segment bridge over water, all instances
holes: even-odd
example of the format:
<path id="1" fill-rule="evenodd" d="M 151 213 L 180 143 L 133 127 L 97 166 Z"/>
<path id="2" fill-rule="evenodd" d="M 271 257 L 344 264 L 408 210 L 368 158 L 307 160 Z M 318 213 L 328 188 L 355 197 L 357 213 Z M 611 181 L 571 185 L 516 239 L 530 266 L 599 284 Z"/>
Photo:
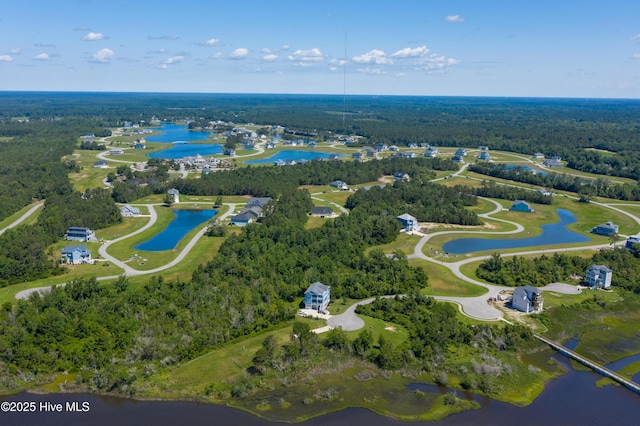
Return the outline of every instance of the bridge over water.
<path id="1" fill-rule="evenodd" d="M 598 373 L 615 381 L 630 390 L 640 395 L 640 384 L 628 379 L 620 374 L 609 369 L 575 352 L 552 340 L 538 334 L 533 334 L 536 338 L 547 344 L 560 353 L 575 360 L 592 369 Z"/>

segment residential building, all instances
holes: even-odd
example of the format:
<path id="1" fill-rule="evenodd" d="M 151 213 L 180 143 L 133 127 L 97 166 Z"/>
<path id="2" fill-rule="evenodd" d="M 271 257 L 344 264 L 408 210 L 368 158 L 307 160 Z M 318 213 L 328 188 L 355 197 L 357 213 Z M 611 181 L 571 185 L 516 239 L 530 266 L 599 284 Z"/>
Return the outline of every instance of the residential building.
<path id="1" fill-rule="evenodd" d="M 458 163 L 460 163 L 465 164 L 464 157 L 456 155 L 455 154 L 452 158 L 452 161 Z"/>
<path id="2" fill-rule="evenodd" d="M 557 156 L 553 156 L 549 159 L 547 159 L 543 161 L 543 165 L 549 167 L 562 167 L 563 165 L 561 162 L 561 157 Z"/>
<path id="3" fill-rule="evenodd" d="M 246 207 L 250 207 L 257 206 L 261 208 L 263 208 L 273 199 L 270 197 L 252 197 L 247 201 L 246 206 Z"/>
<path id="4" fill-rule="evenodd" d="M 278 159 L 274 161 L 274 165 L 277 166 L 281 167 L 286 165 L 286 163 L 285 161 L 281 159 Z"/>
<path id="5" fill-rule="evenodd" d="M 527 285 L 525 286 L 516 288 L 513 294 L 511 305 L 514 309 L 527 313 L 542 310 L 543 306 L 542 289 Z"/>
<path id="6" fill-rule="evenodd" d="M 552 194 L 550 190 L 546 188 L 541 188 L 537 190 L 537 192 L 544 196 L 552 196 Z"/>
<path id="7" fill-rule="evenodd" d="M 491 160 L 491 156 L 489 152 L 487 151 L 483 151 L 478 155 L 478 159 L 489 161 Z"/>
<path id="8" fill-rule="evenodd" d="M 359 151 L 360 152 L 356 152 L 352 153 L 352 158 L 355 159 L 362 159 L 363 157 L 363 153 Z"/>
<path id="9" fill-rule="evenodd" d="M 409 214 L 405 213 L 397 217 L 397 219 L 401 222 L 403 229 L 407 232 L 419 231 L 420 227 L 417 219 Z"/>
<path id="10" fill-rule="evenodd" d="M 88 228 L 84 227 L 69 227 L 65 234 L 65 240 L 76 241 L 86 242 L 89 241 L 96 240 L 95 233 Z"/>
<path id="11" fill-rule="evenodd" d="M 592 228 L 592 233 L 605 236 L 611 236 L 617 234 L 619 230 L 619 226 L 609 221 L 604 224 L 597 225 L 596 227 Z"/>
<path id="12" fill-rule="evenodd" d="M 140 211 L 138 208 L 130 206 L 131 205 L 125 205 L 120 208 L 120 212 L 123 217 L 139 217 L 140 215 Z"/>
<path id="13" fill-rule="evenodd" d="M 308 147 L 311 148 L 316 148 L 317 144 L 315 141 L 311 141 L 310 143 L 309 141 Z"/>
<path id="14" fill-rule="evenodd" d="M 393 176 L 394 176 L 394 180 L 399 181 L 410 181 L 410 177 L 407 173 L 399 172 L 395 172 Z"/>
<path id="15" fill-rule="evenodd" d="M 340 180 L 338 180 L 330 182 L 329 186 L 342 190 L 348 190 L 348 187 L 346 183 Z"/>
<path id="16" fill-rule="evenodd" d="M 237 215 L 232 216 L 230 220 L 230 225 L 233 225 L 241 227 L 247 226 L 248 224 L 253 223 L 256 219 L 256 218 L 252 213 L 248 212 L 244 212 Z"/>
<path id="17" fill-rule="evenodd" d="M 236 149 L 228 148 L 223 152 L 223 155 L 232 156 L 232 157 L 236 155 L 235 150 Z"/>
<path id="18" fill-rule="evenodd" d="M 509 210 L 513 211 L 522 212 L 532 213 L 536 210 L 530 207 L 528 203 L 522 200 L 516 200 L 510 208 Z"/>
<path id="19" fill-rule="evenodd" d="M 544 159 L 545 157 L 546 156 L 542 153 L 537 152 L 539 153 L 535 153 L 531 156 L 535 159 Z"/>
<path id="20" fill-rule="evenodd" d="M 625 248 L 629 250 L 633 249 L 635 244 L 640 244 L 640 237 L 632 236 L 628 238 L 627 239 L 625 243 Z"/>
<path id="21" fill-rule="evenodd" d="M 429 147 L 425 152 L 424 156 L 428 158 L 436 158 L 438 153 L 438 149 L 435 147 Z"/>
<path id="22" fill-rule="evenodd" d="M 612 274 L 612 270 L 607 267 L 603 265 L 598 265 L 594 264 L 586 271 L 585 276 L 586 285 L 593 289 L 609 289 L 611 286 Z"/>
<path id="23" fill-rule="evenodd" d="M 456 151 L 455 155 L 462 156 L 466 156 L 467 154 L 467 153 L 466 149 L 462 148 L 458 148 Z"/>
<path id="24" fill-rule="evenodd" d="M 178 204 L 179 202 L 179 192 L 177 189 L 173 188 L 167 191 L 167 193 L 171 198 L 173 204 Z"/>
<path id="25" fill-rule="evenodd" d="M 105 160 L 99 160 L 94 163 L 93 164 L 93 168 L 108 168 L 108 162 Z"/>
<path id="26" fill-rule="evenodd" d="M 390 151 L 394 151 L 395 152 L 399 151 L 399 147 L 395 145 L 391 145 L 389 148 Z"/>
<path id="27" fill-rule="evenodd" d="M 87 249 L 86 245 L 74 245 L 64 247 L 61 251 L 61 262 L 68 264 L 75 264 L 73 265 L 92 263 L 91 255 L 91 251 Z"/>
<path id="28" fill-rule="evenodd" d="M 477 148 L 481 151 L 487 151 L 489 150 L 488 146 L 480 146 Z"/>
<path id="29" fill-rule="evenodd" d="M 325 313 L 329 303 L 330 299 L 330 286 L 325 285 L 319 282 L 313 282 L 307 289 L 304 294 L 304 301 L 305 309 L 310 309 L 315 310 L 322 313 Z"/>
<path id="30" fill-rule="evenodd" d="M 120 155 L 124 154 L 124 151 L 122 149 L 116 148 L 115 149 L 111 149 L 108 153 L 110 155 Z"/>
<path id="31" fill-rule="evenodd" d="M 311 216 L 323 218 L 327 218 L 334 217 L 335 215 L 333 211 L 330 207 L 317 207 L 313 206 L 311 212 Z"/>

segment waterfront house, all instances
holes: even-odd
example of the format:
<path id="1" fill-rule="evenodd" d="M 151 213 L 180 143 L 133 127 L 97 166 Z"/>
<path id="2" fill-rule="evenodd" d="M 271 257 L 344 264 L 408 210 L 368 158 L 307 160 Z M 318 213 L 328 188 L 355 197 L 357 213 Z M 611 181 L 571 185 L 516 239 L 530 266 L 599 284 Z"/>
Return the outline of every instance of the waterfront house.
<path id="1" fill-rule="evenodd" d="M 108 162 L 105 160 L 99 160 L 94 163 L 93 164 L 93 168 L 108 168 Z"/>
<path id="2" fill-rule="evenodd" d="M 313 282 L 307 289 L 304 294 L 304 301 L 305 309 L 310 309 L 315 310 L 322 313 L 325 313 L 329 303 L 330 299 L 330 286 L 325 285 L 319 282 Z"/>
<path id="3" fill-rule="evenodd" d="M 228 148 L 223 152 L 223 155 L 232 156 L 232 157 L 236 155 L 235 150 L 236 149 Z"/>
<path id="4" fill-rule="evenodd" d="M 532 213 L 536 210 L 530 207 L 528 203 L 522 200 L 516 200 L 510 208 L 509 210 L 513 211 L 522 212 Z"/>
<path id="5" fill-rule="evenodd" d="M 609 289 L 611 286 L 612 270 L 607 267 L 603 265 L 598 265 L 594 264 L 586 271 L 585 276 L 586 285 L 593 289 Z"/>
<path id="6" fill-rule="evenodd" d="M 335 215 L 333 211 L 330 207 L 312 207 L 311 214 L 311 216 L 323 218 L 327 218 L 334 217 Z"/>
<path id="7" fill-rule="evenodd" d="M 355 159 L 362 159 L 363 157 L 363 153 L 359 151 L 357 152 L 352 153 L 352 158 Z"/>
<path id="8" fill-rule="evenodd" d="M 603 224 L 597 225 L 596 227 L 592 228 L 592 233 L 605 236 L 611 236 L 617 234 L 619 229 L 619 226 L 609 221 Z"/>
<path id="9" fill-rule="evenodd" d="M 278 159 L 274 161 L 274 165 L 277 166 L 281 167 L 286 165 L 286 163 L 285 161 L 281 159 Z"/>
<path id="10" fill-rule="evenodd" d="M 561 162 L 561 157 L 557 156 L 552 156 L 551 158 L 543 161 L 543 165 L 549 167 L 562 167 L 563 165 Z"/>
<path id="11" fill-rule="evenodd" d="M 120 212 L 123 217 L 139 217 L 140 215 L 140 211 L 138 208 L 130 206 L 131 205 L 125 205 L 120 208 Z"/>
<path id="12" fill-rule="evenodd" d="M 139 143 L 134 143 L 133 146 L 134 149 L 146 149 L 146 145 L 143 143 L 141 143 L 137 142 Z"/>
<path id="13" fill-rule="evenodd" d="M 526 313 L 542 310 L 543 306 L 542 289 L 527 285 L 525 286 L 516 288 L 513 294 L 511 305 L 513 308 Z"/>
<path id="14" fill-rule="evenodd" d="M 236 215 L 231 217 L 230 221 L 230 225 L 233 225 L 241 227 L 247 226 L 248 224 L 253 223 L 256 219 L 256 217 L 251 212 L 247 211 L 243 212 L 245 213 L 240 213 Z"/>
<path id="15" fill-rule="evenodd" d="M 309 141 L 308 147 L 311 148 L 316 148 L 317 144 L 315 141 L 311 141 L 310 143 Z"/>
<path id="16" fill-rule="evenodd" d="M 91 251 L 87 249 L 86 245 L 75 245 L 64 247 L 61 251 L 61 260 L 63 263 L 76 265 L 79 264 L 83 264 L 92 263 L 91 255 Z"/>
<path id="17" fill-rule="evenodd" d="M 395 145 L 391 145 L 389 148 L 390 151 L 394 151 L 395 152 L 399 151 L 399 147 Z"/>
<path id="18" fill-rule="evenodd" d="M 419 231 L 420 227 L 417 219 L 409 214 L 406 213 L 399 216 L 397 216 L 397 220 L 401 222 L 403 229 L 407 232 Z"/>
<path id="19" fill-rule="evenodd" d="M 76 241 L 86 242 L 89 241 L 96 240 L 95 233 L 88 228 L 84 227 L 69 227 L 65 234 L 65 240 Z"/>
<path id="20" fill-rule="evenodd" d="M 177 189 L 173 188 L 167 191 L 168 196 L 171 197 L 172 203 L 174 204 L 178 204 L 179 202 L 179 192 Z"/>
<path id="21" fill-rule="evenodd" d="M 330 182 L 329 186 L 342 190 L 348 190 L 348 187 L 346 183 L 340 180 L 338 180 Z"/>

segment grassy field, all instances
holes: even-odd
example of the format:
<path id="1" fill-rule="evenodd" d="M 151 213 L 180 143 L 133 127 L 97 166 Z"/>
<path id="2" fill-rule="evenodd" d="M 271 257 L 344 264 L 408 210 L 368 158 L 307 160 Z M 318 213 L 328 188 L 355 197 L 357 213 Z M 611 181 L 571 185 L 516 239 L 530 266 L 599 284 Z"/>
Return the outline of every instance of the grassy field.
<path id="1" fill-rule="evenodd" d="M 431 296 L 457 296 L 468 297 L 479 296 L 486 293 L 486 289 L 480 286 L 469 283 L 458 278 L 448 269 L 444 267 L 422 259 L 409 259 L 409 265 L 416 267 L 422 267 L 428 275 L 429 281 L 429 286 L 421 291 L 422 293 Z"/>
<path id="2" fill-rule="evenodd" d="M 393 253 L 399 250 L 403 251 L 406 255 L 413 254 L 415 245 L 419 242 L 421 237 L 408 234 L 404 233 L 399 233 L 395 240 L 391 243 L 369 247 L 366 250 L 367 253 L 374 249 L 380 249 L 386 253 Z"/>
<path id="3" fill-rule="evenodd" d="M 340 191 L 330 190 L 330 192 L 324 192 L 321 194 L 315 194 L 314 197 L 326 200 L 337 204 L 343 207 L 348 197 L 353 193 L 350 191 Z"/>
<path id="4" fill-rule="evenodd" d="M 0 221 L 0 230 L 5 228 L 13 223 L 23 215 L 30 209 L 38 203 L 33 203 L 23 208 L 17 212 Z M 38 209 L 38 210 L 23 222 L 21 224 L 29 225 L 35 223 L 42 209 Z"/>

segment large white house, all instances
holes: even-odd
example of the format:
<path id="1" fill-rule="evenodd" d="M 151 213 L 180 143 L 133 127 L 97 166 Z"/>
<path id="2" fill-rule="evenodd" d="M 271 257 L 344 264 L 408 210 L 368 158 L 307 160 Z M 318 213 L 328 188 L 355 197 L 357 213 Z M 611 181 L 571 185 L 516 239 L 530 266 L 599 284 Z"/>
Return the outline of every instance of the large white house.
<path id="1" fill-rule="evenodd" d="M 612 270 L 607 267 L 603 265 L 599 265 L 593 264 L 586 272 L 585 277 L 586 283 L 590 288 L 595 289 L 609 289 L 611 286 Z"/>

